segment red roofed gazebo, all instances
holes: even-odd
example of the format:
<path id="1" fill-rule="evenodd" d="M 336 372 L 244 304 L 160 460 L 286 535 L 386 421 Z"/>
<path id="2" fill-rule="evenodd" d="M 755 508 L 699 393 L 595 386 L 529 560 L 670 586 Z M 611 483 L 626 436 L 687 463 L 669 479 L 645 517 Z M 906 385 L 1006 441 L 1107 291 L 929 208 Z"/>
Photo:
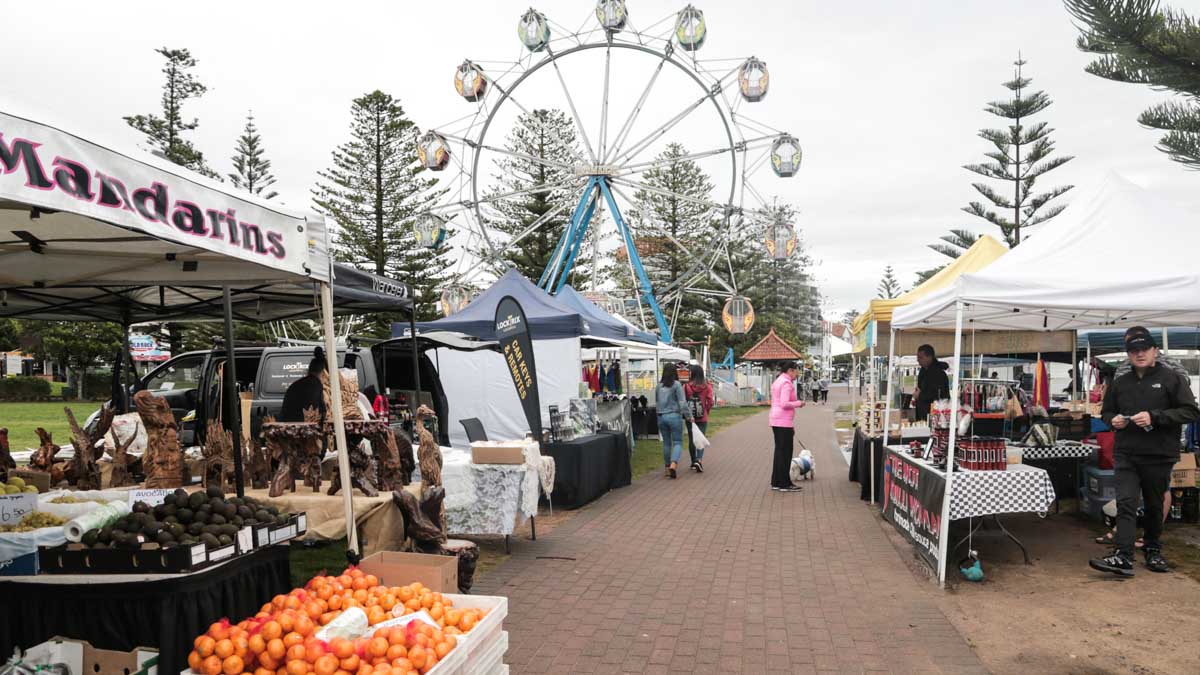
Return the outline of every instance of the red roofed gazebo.
<path id="1" fill-rule="evenodd" d="M 793 348 L 777 335 L 772 327 L 765 336 L 742 356 L 742 360 L 747 361 L 764 363 L 801 360 L 803 356 L 800 352 Z"/>

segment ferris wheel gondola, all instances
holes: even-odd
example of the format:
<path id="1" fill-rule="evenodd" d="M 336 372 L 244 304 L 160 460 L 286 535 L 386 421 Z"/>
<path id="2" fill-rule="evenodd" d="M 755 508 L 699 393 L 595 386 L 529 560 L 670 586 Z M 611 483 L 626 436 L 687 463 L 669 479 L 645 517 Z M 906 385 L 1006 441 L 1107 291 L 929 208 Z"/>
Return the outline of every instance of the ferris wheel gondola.
<path id="1" fill-rule="evenodd" d="M 452 163 L 460 170 L 438 181 L 444 196 L 431 210 L 440 220 L 418 220 L 418 227 L 447 229 L 452 218 L 456 240 L 467 250 L 445 291 L 457 299 L 476 277 L 505 266 L 504 257 L 553 226 L 558 243 L 538 283 L 551 293 L 562 287 L 576 266 L 589 258 L 594 270 L 610 253 L 583 247 L 589 231 L 611 223 L 618 236 L 617 264 L 628 267 L 639 317 L 645 329 L 654 323 L 663 339 L 670 342 L 683 295 L 697 293 L 731 300 L 721 312 L 747 331 L 753 323 L 753 308 L 739 291 L 729 245 L 746 227 L 763 228 L 768 219 L 742 202 L 745 196 L 767 205 L 750 181 L 767 162 L 776 176 L 794 176 L 800 164 L 800 145 L 792 136 L 749 119 L 735 104 L 761 102 L 769 87 L 767 64 L 756 58 L 698 60 L 696 51 L 709 43 L 707 18 L 702 10 L 690 4 L 642 30 L 632 24 L 625 0 L 596 0 L 593 20 L 573 32 L 531 8 L 520 15 L 516 25 L 522 53 L 516 62 L 463 60 L 455 71 L 455 93 L 476 106 L 474 114 L 421 135 L 417 148 L 421 165 L 437 172 Z M 549 154 L 525 151 L 495 140 L 498 115 L 528 115 L 548 109 L 561 110 L 579 145 Z M 711 236 L 684 242 L 662 232 L 652 216 L 638 211 L 637 203 L 650 195 L 686 205 L 694 217 L 713 222 Z M 679 162 L 706 163 L 714 184 L 707 193 L 689 192 L 651 179 Z M 673 281 L 654 286 L 640 258 L 646 251 L 677 250 L 688 266 Z M 493 222 L 534 198 L 552 206 L 514 231 L 494 229 Z M 516 161 L 546 169 L 555 179 L 521 184 L 499 166 Z M 789 251 L 786 231 L 755 229 Z M 623 120 L 609 108 L 624 95 L 630 110 Z M 602 67 L 595 78 L 584 78 L 577 65 L 591 63 Z M 663 149 L 686 138 L 688 150 L 667 156 Z M 593 101 L 578 98 L 579 86 L 593 83 Z M 600 110 L 598 134 L 586 111 Z M 665 98 L 659 85 L 675 77 Z M 525 85 L 538 76 L 539 85 Z"/>

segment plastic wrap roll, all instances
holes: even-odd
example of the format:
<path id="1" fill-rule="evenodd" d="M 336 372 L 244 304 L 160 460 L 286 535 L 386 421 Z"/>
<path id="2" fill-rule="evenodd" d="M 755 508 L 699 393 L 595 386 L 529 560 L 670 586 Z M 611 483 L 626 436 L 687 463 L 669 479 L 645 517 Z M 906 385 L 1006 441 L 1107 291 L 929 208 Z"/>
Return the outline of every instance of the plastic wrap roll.
<path id="1" fill-rule="evenodd" d="M 67 540 L 71 542 L 79 542 L 82 538 L 83 534 L 90 530 L 102 528 L 125 515 L 129 514 L 131 510 L 127 502 L 113 500 L 87 513 L 69 521 L 63 527 L 63 531 Z"/>

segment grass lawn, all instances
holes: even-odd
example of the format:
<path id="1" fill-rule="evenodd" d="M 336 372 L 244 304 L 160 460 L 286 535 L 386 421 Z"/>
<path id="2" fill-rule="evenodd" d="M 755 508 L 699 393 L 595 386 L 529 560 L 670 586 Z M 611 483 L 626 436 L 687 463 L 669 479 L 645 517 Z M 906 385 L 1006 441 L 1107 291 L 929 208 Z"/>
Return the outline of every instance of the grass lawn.
<path id="1" fill-rule="evenodd" d="M 322 572 L 326 574 L 340 574 L 347 566 L 346 552 L 347 546 L 346 538 L 335 541 L 291 542 L 290 567 L 292 586 L 300 589 L 313 577 Z"/>
<path id="2" fill-rule="evenodd" d="M 14 452 L 38 447 L 38 440 L 34 430 L 41 426 L 51 433 L 54 441 L 60 444 L 68 443 L 70 434 L 63 405 L 70 406 L 81 426 L 90 414 L 99 406 L 100 402 L 73 401 L 68 403 L 60 402 L 10 403 L 0 403 L 0 428 L 8 428 L 10 447 Z"/>
<path id="3" fill-rule="evenodd" d="M 646 473 L 663 470 L 662 443 L 656 438 L 645 438 L 636 440 L 632 461 L 632 473 L 634 480 Z M 738 407 L 728 406 L 713 409 L 710 413 L 707 435 L 711 436 L 720 430 L 747 417 L 768 410 L 763 406 L 744 406 Z M 687 448 L 685 439 L 682 463 L 687 463 Z"/>
<path id="4" fill-rule="evenodd" d="M 853 408 L 852 404 L 841 404 L 836 407 L 835 412 L 838 413 L 849 413 L 853 412 Z"/>

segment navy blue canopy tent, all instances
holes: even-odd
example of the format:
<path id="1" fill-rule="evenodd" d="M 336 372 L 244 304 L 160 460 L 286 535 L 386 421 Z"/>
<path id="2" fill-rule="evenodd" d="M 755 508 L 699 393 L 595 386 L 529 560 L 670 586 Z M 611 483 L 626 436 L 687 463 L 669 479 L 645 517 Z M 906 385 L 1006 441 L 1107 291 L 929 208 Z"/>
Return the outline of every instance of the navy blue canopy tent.
<path id="1" fill-rule="evenodd" d="M 421 322 L 416 325 L 418 332 L 441 330 L 461 333 L 485 340 L 495 340 L 494 325 L 496 308 L 501 298 L 511 295 L 520 303 L 529 324 L 531 336 L 535 339 L 556 339 L 588 335 L 592 327 L 589 320 L 578 310 L 570 307 L 540 289 L 514 269 L 510 269 L 489 288 L 458 313 L 432 322 Z M 408 325 L 404 323 L 393 323 L 392 330 L 393 337 L 402 337 L 407 333 Z"/>
<path id="2" fill-rule="evenodd" d="M 1079 349 L 1085 349 L 1090 347 L 1093 353 L 1101 354 L 1115 352 L 1125 352 L 1124 337 L 1125 329 L 1115 329 L 1111 330 L 1096 330 L 1078 333 L 1077 344 Z M 1200 329 L 1193 327 L 1176 327 L 1172 328 L 1149 328 L 1160 348 L 1164 345 L 1163 332 L 1166 331 L 1170 349 L 1200 349 Z"/>
<path id="3" fill-rule="evenodd" d="M 656 346 L 658 337 L 648 332 L 639 330 L 613 316 L 580 294 L 570 285 L 564 285 L 554 297 L 567 306 L 579 312 L 587 321 L 591 328 L 589 335 L 594 337 L 633 341 Z"/>

